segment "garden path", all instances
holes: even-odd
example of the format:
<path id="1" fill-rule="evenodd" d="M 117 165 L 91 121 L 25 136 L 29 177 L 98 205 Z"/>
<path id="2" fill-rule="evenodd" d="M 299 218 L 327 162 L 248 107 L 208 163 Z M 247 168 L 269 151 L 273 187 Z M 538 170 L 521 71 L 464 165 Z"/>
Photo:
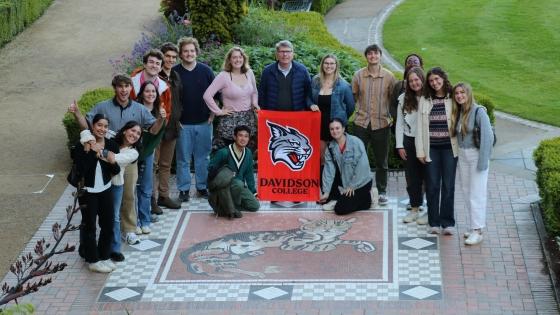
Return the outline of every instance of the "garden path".
<path id="1" fill-rule="evenodd" d="M 3 214 L 0 218 L 0 238 L 2 242 L 0 253 L 0 273 L 5 274 L 10 264 L 35 232 L 66 187 L 66 175 L 69 163 L 65 132 L 61 120 L 69 103 L 80 96 L 87 89 L 109 86 L 113 71 L 108 60 L 128 52 L 143 30 L 158 20 L 159 0 L 122 0 L 118 1 L 56 0 L 42 17 L 0 50 L 0 96 L 0 109 L 0 128 L 4 130 L 0 147 L 0 208 Z"/>
<path id="2" fill-rule="evenodd" d="M 501 112 L 496 112 L 496 120 L 495 124 L 498 141 L 494 150 L 491 168 L 526 179 L 534 180 L 536 168 L 532 158 L 532 153 L 541 140 L 560 136 L 560 128 L 533 122 Z M 372 2 L 367 0 L 347 0 L 335 7 L 324 17 L 329 31 L 343 43 L 351 46 L 361 52 L 367 45 L 375 43 L 379 44 L 383 47 L 382 31 L 384 22 L 390 15 L 395 7 L 405 0 L 381 0 Z M 394 60 L 389 52 L 384 49 L 383 61 L 391 70 L 402 71 L 401 62 Z"/>

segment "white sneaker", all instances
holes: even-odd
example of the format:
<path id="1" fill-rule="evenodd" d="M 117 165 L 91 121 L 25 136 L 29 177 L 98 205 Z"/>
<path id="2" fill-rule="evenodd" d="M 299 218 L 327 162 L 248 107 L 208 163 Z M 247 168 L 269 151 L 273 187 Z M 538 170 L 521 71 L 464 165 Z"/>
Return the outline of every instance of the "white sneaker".
<path id="1" fill-rule="evenodd" d="M 483 241 L 483 237 L 481 233 L 476 231 L 473 231 L 464 242 L 467 245 L 475 245 L 480 243 Z"/>
<path id="2" fill-rule="evenodd" d="M 142 226 L 141 228 L 142 234 L 150 234 L 151 232 L 151 228 L 147 226 Z"/>
<path id="3" fill-rule="evenodd" d="M 469 238 L 472 233 L 473 233 L 471 229 L 470 231 L 468 231 L 464 232 L 463 237 L 465 238 Z"/>
<path id="4" fill-rule="evenodd" d="M 134 233 L 131 232 L 126 234 L 126 242 L 130 245 L 134 245 L 140 243 L 140 238 L 136 235 L 138 234 Z"/>
<path id="5" fill-rule="evenodd" d="M 106 259 L 108 260 L 103 260 L 98 262 L 104 263 L 103 264 L 111 269 L 111 271 L 113 271 L 117 269 L 116 263 L 115 265 L 110 259 Z"/>
<path id="6" fill-rule="evenodd" d="M 428 216 L 425 212 L 422 216 L 420 216 L 416 219 L 416 223 L 419 225 L 426 225 L 428 222 Z"/>
<path id="7" fill-rule="evenodd" d="M 135 234 L 140 235 L 144 234 L 143 233 L 141 227 L 137 226 L 135 232 Z"/>
<path id="8" fill-rule="evenodd" d="M 323 211 L 334 211 L 335 205 L 336 207 L 337 200 L 332 200 L 322 206 Z"/>
<path id="9" fill-rule="evenodd" d="M 418 212 L 416 211 L 411 211 L 403 218 L 403 222 L 406 223 L 410 223 L 416 221 L 418 217 Z"/>
<path id="10" fill-rule="evenodd" d="M 454 235 L 455 233 L 455 231 L 454 227 L 448 226 L 450 227 L 445 227 L 442 232 L 443 235 Z"/>
<path id="11" fill-rule="evenodd" d="M 431 234 L 440 234 L 440 228 L 438 227 L 429 227 L 428 229 L 428 233 Z"/>
<path id="12" fill-rule="evenodd" d="M 95 263 L 91 263 L 88 265 L 88 269 L 93 272 L 104 273 L 109 273 L 113 270 L 112 269 L 101 261 L 99 261 Z"/>
<path id="13" fill-rule="evenodd" d="M 388 203 L 388 199 L 385 194 L 380 194 L 378 200 L 379 205 L 386 205 Z"/>
<path id="14" fill-rule="evenodd" d="M 376 187 L 372 187 L 371 191 L 370 189 L 370 194 L 372 202 L 371 201 L 370 209 L 374 209 L 376 208 L 378 204 L 378 200 L 379 196 L 378 191 Z"/>

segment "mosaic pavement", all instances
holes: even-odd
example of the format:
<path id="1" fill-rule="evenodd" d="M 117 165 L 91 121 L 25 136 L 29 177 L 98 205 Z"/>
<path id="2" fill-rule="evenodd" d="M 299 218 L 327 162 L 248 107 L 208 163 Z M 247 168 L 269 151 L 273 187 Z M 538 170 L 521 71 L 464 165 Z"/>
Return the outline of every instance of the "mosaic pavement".
<path id="1" fill-rule="evenodd" d="M 406 226 L 400 222 L 406 211 L 397 211 L 399 204 L 395 198 L 386 206 L 341 217 L 323 211 L 313 203 L 303 203 L 294 208 L 287 208 L 265 202 L 258 213 L 246 213 L 242 219 L 232 221 L 214 216 L 205 200 L 194 198 L 179 211 L 166 211 L 159 222 L 153 225 L 152 234 L 142 236 L 143 240 L 139 245 L 126 246 L 123 252 L 127 258 L 127 264 L 119 264 L 117 270 L 110 274 L 98 298 L 99 302 L 145 301 L 152 302 L 279 300 L 303 301 L 308 300 L 406 300 L 441 299 L 441 272 L 437 237 L 428 235 L 425 228 L 414 225 Z M 328 232 L 329 226 L 316 228 L 303 238 L 323 237 L 324 249 L 310 241 L 301 241 L 299 219 L 317 222 L 326 218 L 325 225 L 336 220 L 350 225 L 349 231 Z M 342 233 L 341 240 L 356 240 L 374 245 L 374 252 L 360 252 L 348 244 L 335 245 L 329 244 L 329 234 Z M 284 235 L 287 249 L 281 250 L 273 231 L 295 231 L 293 235 Z M 190 266 L 180 255 L 188 249 L 194 252 L 191 256 L 198 260 Z M 215 240 L 204 248 L 192 250 L 192 246 L 208 240 Z M 255 235 L 255 241 L 244 240 L 249 235 Z M 235 269 L 229 273 L 223 269 Z"/>
<path id="2" fill-rule="evenodd" d="M 546 268 L 531 207 L 537 193 L 534 182 L 491 171 L 489 178 L 489 203 L 485 241 L 479 246 L 465 246 L 461 235 L 467 228 L 467 217 L 461 192 L 457 192 L 455 202 L 458 233 L 452 236 L 435 236 L 427 234 L 424 226 L 401 224 L 407 204 L 403 173 L 391 173 L 388 184 L 390 203 L 386 206 L 341 217 L 323 211 L 313 203 L 303 203 L 294 208 L 263 202 L 260 212 L 245 214 L 243 218 L 231 221 L 213 216 L 205 201 L 194 197 L 179 210 L 166 210 L 160 222 L 153 224 L 151 235 L 144 235 L 141 244 L 122 248 L 127 260 L 118 264 L 118 269 L 109 275 L 89 272 L 85 263 L 75 252 L 55 258 L 68 264 L 64 271 L 56 274 L 50 285 L 19 301 L 33 303 L 37 308 L 36 314 L 159 314 L 249 315 L 274 314 L 283 315 L 306 314 L 508 314 L 512 315 L 558 314 L 549 275 L 543 272 Z M 23 252 L 32 251 L 36 241 L 43 238 L 51 239 L 51 227 L 54 222 L 64 222 L 66 205 L 71 204 L 72 191 L 69 186 Z M 78 242 L 78 234 L 74 233 L 65 238 L 70 243 Z M 325 224 L 337 219 L 339 228 L 328 229 Z M 13 282 L 13 276 L 7 275 L 3 281 Z"/>

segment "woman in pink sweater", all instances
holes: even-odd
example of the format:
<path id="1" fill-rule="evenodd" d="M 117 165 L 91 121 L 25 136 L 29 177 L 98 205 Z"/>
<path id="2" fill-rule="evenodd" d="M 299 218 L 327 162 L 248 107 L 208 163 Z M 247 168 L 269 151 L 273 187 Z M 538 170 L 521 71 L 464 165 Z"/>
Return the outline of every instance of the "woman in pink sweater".
<path id="1" fill-rule="evenodd" d="M 205 92 L 203 97 L 208 107 L 215 115 L 220 117 L 217 129 L 217 134 L 214 138 L 213 143 L 213 149 L 216 150 L 229 144 L 233 143 L 233 131 L 236 126 L 245 125 L 251 129 L 251 138 L 248 147 L 254 151 L 256 148 L 256 122 L 254 110 L 259 110 L 255 76 L 249 65 L 248 57 L 241 47 L 232 47 L 224 58 L 223 71 L 219 73 Z M 222 109 L 215 103 L 214 96 L 221 91 L 222 101 Z"/>

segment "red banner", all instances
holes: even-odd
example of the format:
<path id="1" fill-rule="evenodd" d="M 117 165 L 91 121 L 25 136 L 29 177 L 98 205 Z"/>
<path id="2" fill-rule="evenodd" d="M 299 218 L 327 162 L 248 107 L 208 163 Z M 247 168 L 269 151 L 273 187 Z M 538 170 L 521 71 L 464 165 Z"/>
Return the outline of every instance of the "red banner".
<path id="1" fill-rule="evenodd" d="M 258 192 L 260 200 L 287 201 L 315 201 L 319 199 L 320 193 L 320 113 L 308 111 L 288 112 L 259 110 L 258 115 Z"/>

